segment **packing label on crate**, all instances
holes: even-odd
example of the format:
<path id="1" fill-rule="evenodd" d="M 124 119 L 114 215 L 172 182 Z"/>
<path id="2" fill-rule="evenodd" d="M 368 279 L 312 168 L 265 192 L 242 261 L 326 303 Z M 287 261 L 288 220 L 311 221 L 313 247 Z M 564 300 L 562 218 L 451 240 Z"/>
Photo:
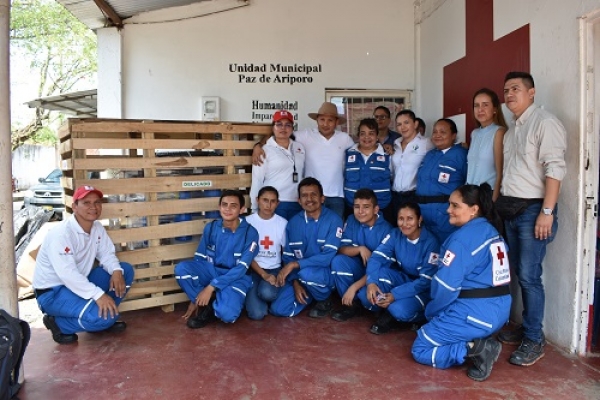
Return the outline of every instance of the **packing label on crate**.
<path id="1" fill-rule="evenodd" d="M 189 188 L 208 187 L 212 187 L 212 181 L 210 180 L 202 180 L 198 181 L 183 181 L 182 183 L 182 187 L 185 188 Z"/>

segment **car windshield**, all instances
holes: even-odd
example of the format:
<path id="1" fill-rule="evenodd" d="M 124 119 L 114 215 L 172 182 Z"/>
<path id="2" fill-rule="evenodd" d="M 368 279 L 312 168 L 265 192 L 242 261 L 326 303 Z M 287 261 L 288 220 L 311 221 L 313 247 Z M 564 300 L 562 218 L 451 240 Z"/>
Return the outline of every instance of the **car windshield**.
<path id="1" fill-rule="evenodd" d="M 59 183 L 62 175 L 62 171 L 59 169 L 55 169 L 45 178 L 44 182 L 47 183 Z"/>

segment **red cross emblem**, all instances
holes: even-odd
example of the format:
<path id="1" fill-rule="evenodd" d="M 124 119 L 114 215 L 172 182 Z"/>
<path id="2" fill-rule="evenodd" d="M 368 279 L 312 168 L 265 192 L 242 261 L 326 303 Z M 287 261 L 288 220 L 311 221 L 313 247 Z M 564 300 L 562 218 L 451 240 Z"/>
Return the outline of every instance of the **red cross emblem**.
<path id="1" fill-rule="evenodd" d="M 270 245 L 274 245 L 274 242 L 270 240 L 269 236 L 265 236 L 265 238 L 264 239 L 260 241 L 260 243 L 264 248 L 265 250 L 269 250 Z"/>
<path id="2" fill-rule="evenodd" d="M 473 108 L 472 97 L 475 91 L 483 87 L 488 87 L 497 93 L 503 103 L 503 80 L 506 73 L 510 71 L 530 71 L 530 54 L 529 25 L 523 26 L 496 40 L 493 37 L 494 18 L 493 11 L 493 1 L 487 0 L 466 0 L 466 37 L 465 56 L 444 67 L 443 92 L 443 117 L 466 114 L 466 126 L 467 140 L 470 141 L 470 133 L 475 127 L 475 120 L 471 116 Z"/>
<path id="3" fill-rule="evenodd" d="M 71 249 L 69 247 L 65 247 L 65 249 L 64 250 L 66 254 L 70 253 Z"/>
<path id="4" fill-rule="evenodd" d="M 496 255 L 500 263 L 500 265 L 503 265 L 503 259 L 505 258 L 505 254 L 502 250 L 500 246 L 497 246 L 497 249 L 498 251 Z"/>

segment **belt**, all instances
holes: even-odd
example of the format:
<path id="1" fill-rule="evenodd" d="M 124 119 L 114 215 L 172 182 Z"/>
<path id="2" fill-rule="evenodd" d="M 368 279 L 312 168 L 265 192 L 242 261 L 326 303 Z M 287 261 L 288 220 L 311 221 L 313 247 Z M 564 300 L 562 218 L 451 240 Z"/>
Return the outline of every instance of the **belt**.
<path id="1" fill-rule="evenodd" d="M 44 289 L 34 289 L 34 293 L 36 298 L 38 298 L 43 294 L 49 292 L 53 290 L 53 288 L 46 288 Z"/>
<path id="2" fill-rule="evenodd" d="M 416 200 L 417 202 L 422 204 L 435 203 L 445 203 L 449 201 L 449 195 L 440 195 L 438 196 L 416 196 Z"/>
<path id="3" fill-rule="evenodd" d="M 411 190 L 413 191 L 408 191 L 394 192 L 401 196 L 414 196 L 416 192 L 416 190 Z"/>
<path id="4" fill-rule="evenodd" d="M 509 285 L 505 285 L 501 286 L 493 287 L 486 288 L 461 290 L 458 298 L 485 298 L 498 297 L 510 294 L 510 289 Z"/>

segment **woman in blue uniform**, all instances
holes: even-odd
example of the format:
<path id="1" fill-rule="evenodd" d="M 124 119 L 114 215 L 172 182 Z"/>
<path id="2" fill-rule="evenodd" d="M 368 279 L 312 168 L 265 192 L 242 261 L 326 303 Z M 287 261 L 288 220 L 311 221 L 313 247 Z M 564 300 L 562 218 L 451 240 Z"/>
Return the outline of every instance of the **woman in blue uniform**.
<path id="1" fill-rule="evenodd" d="M 347 215 L 352 214 L 354 195 L 356 191 L 362 188 L 367 188 L 373 190 L 377 197 L 379 208 L 383 211 L 391 202 L 391 171 L 390 156 L 386 154 L 382 146 L 378 141 L 378 126 L 375 119 L 364 119 L 359 122 L 358 132 L 359 142 L 347 150 L 346 149 L 344 175 L 344 194 L 346 203 Z"/>
<path id="2" fill-rule="evenodd" d="M 437 269 L 439 242 L 427 229 L 422 226 L 422 219 L 419 206 L 415 203 L 408 202 L 401 205 L 398 212 L 397 223 L 399 229 L 395 229 L 383 239 L 381 243 L 373 253 L 367 264 L 367 286 L 360 290 L 358 296 L 365 308 L 374 311 L 384 308 L 385 310 L 371 328 L 371 332 L 375 334 L 382 334 L 387 332 L 391 329 L 399 326 L 398 321 L 402 321 L 411 323 L 424 321 L 424 307 L 428 303 L 431 280 Z"/>
<path id="3" fill-rule="evenodd" d="M 498 230 L 501 222 L 493 206 L 491 187 L 486 183 L 482 185 L 465 185 L 452 192 L 448 211 L 450 224 L 460 228 L 442 244 L 438 270 L 431 284 L 431 299 L 424 312 L 429 322 L 420 329 L 412 348 L 412 354 L 417 362 L 442 369 L 462 364 L 470 357 L 474 364 L 466 371 L 470 378 L 479 381 L 487 379 L 501 351 L 501 344 L 490 336 L 508 321 L 511 303 L 509 290 L 510 276 L 507 248 Z"/>
<path id="4" fill-rule="evenodd" d="M 446 211 L 448 204 L 449 195 L 457 188 L 465 183 L 467 174 L 467 150 L 459 144 L 455 144 L 457 133 L 456 124 L 450 119 L 445 118 L 437 121 L 434 126 L 431 139 L 435 147 L 426 154 L 418 171 L 416 189 L 417 201 L 421 208 L 424 224 L 438 239 L 442 243 L 456 228 L 449 223 Z"/>

